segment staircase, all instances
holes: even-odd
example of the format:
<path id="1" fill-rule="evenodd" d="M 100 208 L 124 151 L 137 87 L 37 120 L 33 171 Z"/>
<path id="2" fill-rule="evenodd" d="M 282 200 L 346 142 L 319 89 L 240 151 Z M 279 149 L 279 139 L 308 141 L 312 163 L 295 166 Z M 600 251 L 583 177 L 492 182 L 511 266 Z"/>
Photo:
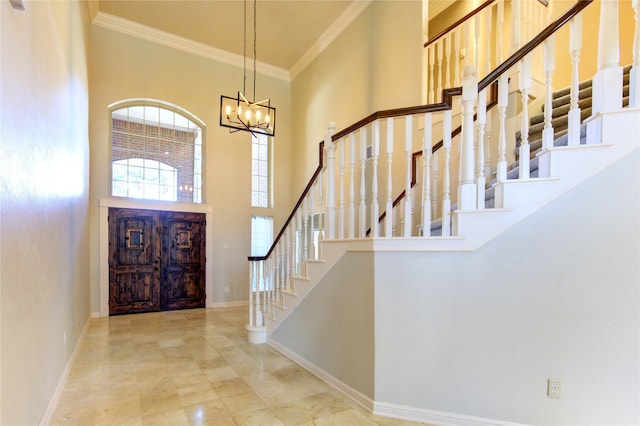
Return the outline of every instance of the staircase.
<path id="1" fill-rule="evenodd" d="M 617 64 L 604 63 L 591 80 L 554 92 L 548 77 L 546 93 L 553 93 L 538 113 L 526 109 L 523 128 L 510 138 L 505 131 L 510 98 L 521 96 L 527 106 L 532 49 L 541 49 L 552 33 L 576 18 L 591 2 L 580 1 L 507 59 L 499 62 L 487 76 L 478 76 L 474 64 L 463 69 L 461 87 L 443 90 L 442 103 L 378 112 L 337 133 L 331 126 L 321 144 L 318 168 L 266 256 L 251 258 L 250 318 L 248 327 L 250 343 L 267 342 L 376 412 L 440 424 L 514 424 L 462 416 L 453 421 L 446 413 L 448 400 L 438 393 L 428 395 L 439 411 L 424 413 L 411 395 L 400 401 L 393 391 L 386 393 L 378 388 L 378 381 L 423 393 L 415 383 L 436 383 L 439 371 L 429 371 L 430 376 L 385 377 L 383 372 L 400 370 L 407 358 L 419 365 L 423 350 L 433 361 L 441 350 L 453 359 L 463 352 L 429 343 L 426 348 L 397 328 L 405 326 L 420 335 L 422 325 L 433 328 L 441 317 L 464 318 L 472 303 L 455 312 L 439 312 L 438 285 L 423 295 L 421 279 L 439 268 L 436 260 L 460 253 L 461 269 L 486 252 L 486 247 L 512 260 L 490 259 L 497 267 L 461 282 L 441 276 L 436 278 L 451 287 L 467 284 L 459 299 L 477 298 L 485 313 L 492 310 L 492 299 L 484 300 L 487 294 L 500 298 L 521 289 L 510 274 L 527 243 L 502 253 L 491 243 L 511 231 L 521 229 L 517 225 L 584 185 L 593 177 L 638 151 L 640 132 L 634 131 L 640 121 L 640 88 L 629 83 L 640 64 L 622 69 L 619 87 L 616 82 Z M 351 262 L 363 268 L 363 275 L 374 292 L 363 297 L 374 302 L 374 318 L 357 323 L 365 329 L 350 330 L 354 341 L 366 348 L 360 353 L 345 340 L 336 344 L 327 329 L 338 335 L 341 324 L 328 318 L 348 310 L 339 303 L 343 297 L 359 308 L 363 301 L 340 291 L 340 286 L 355 285 L 353 273 L 343 273 Z M 345 346 L 357 353 L 368 367 L 375 364 L 375 390 L 340 367 L 355 355 L 344 351 Z M 592 100 L 591 92 L 600 93 L 605 79 L 607 96 L 620 99 L 620 106 L 604 108 L 601 99 Z M 471 375 L 488 368 L 499 352 L 482 358 L 483 342 L 475 342 L 481 362 Z M 527 287 L 513 305 L 536 310 L 525 302 L 537 292 Z M 308 300 L 321 300 L 327 287 L 335 299 L 326 306 L 313 306 Z M 461 104 L 461 132 L 454 132 L 453 104 Z M 510 93 L 507 76 L 519 69 L 520 87 Z M 518 271 L 524 275 L 547 276 L 552 267 L 544 264 L 541 270 Z M 449 371 L 446 380 L 438 385 L 439 392 L 454 381 L 455 371 Z M 402 340 L 402 355 L 391 354 L 396 338 Z M 576 130 L 570 131 L 570 115 L 581 117 Z M 516 162 L 506 165 L 506 153 L 515 149 Z M 495 406 L 498 411 L 508 404 L 491 400 L 484 407 Z M 398 306 L 411 311 L 406 324 L 398 319 L 404 315 Z M 529 155 L 520 159 L 524 139 L 528 141 Z M 509 316 L 491 321 L 491 325 L 509 324 Z M 485 394 L 477 389 L 468 399 L 483 399 Z M 578 98 L 579 115 L 571 107 L 571 99 Z M 578 31 L 572 33 L 571 47 L 582 36 Z M 616 2 L 601 2 L 603 10 L 617 6 Z M 441 331 L 430 329 L 429 337 L 436 341 Z M 480 292 L 473 286 L 476 280 L 486 284 Z M 498 123 L 489 134 L 485 129 L 489 122 Z M 394 267 L 411 271 L 411 277 L 402 269 L 394 278 Z M 484 152 L 497 152 L 488 163 Z M 544 303 L 555 304 L 552 291 Z M 562 278 L 552 277 L 566 286 L 573 285 Z M 451 330 L 474 339 L 466 330 Z M 460 383 L 449 392 L 464 392 Z M 545 111 L 551 110 L 551 120 L 545 123 Z M 391 332 L 379 324 L 394 323 Z M 360 332 L 376 336 L 370 340 L 361 337 Z M 577 143 L 569 143 L 570 136 L 578 134 Z M 585 49 L 581 53 L 595 55 L 595 49 Z M 510 312 L 506 303 L 505 312 L 518 318 L 519 313 Z M 544 133 L 554 136 L 544 144 Z M 572 58 L 580 57 L 580 52 L 571 51 Z M 477 383 L 486 383 L 487 377 L 480 377 Z M 505 279 L 501 266 L 510 272 Z M 397 307 L 388 301 L 402 300 Z M 549 411 L 539 405 L 536 412 Z M 379 273 L 376 261 L 384 264 Z M 483 413 L 482 407 L 468 410 Z M 476 324 L 464 324 L 475 331 Z M 332 325 L 323 329 L 323 320 Z M 554 68 L 546 62 L 542 69 Z M 488 17 L 497 15 L 489 8 Z M 533 420 L 536 425 L 546 420 Z"/>

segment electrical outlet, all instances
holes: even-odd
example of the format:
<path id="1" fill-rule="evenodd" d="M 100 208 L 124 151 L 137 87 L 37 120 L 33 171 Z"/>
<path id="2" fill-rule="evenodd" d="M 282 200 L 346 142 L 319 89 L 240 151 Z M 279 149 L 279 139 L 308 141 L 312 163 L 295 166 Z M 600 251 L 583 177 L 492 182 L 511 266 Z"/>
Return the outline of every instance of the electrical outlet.
<path id="1" fill-rule="evenodd" d="M 562 388 L 561 384 L 561 380 L 557 379 L 548 379 L 547 394 L 548 398 L 560 399 L 561 397 L 561 392 Z"/>
<path id="2" fill-rule="evenodd" d="M 63 339 L 64 347 L 68 346 L 67 345 L 67 335 L 65 331 L 63 334 Z"/>
<path id="3" fill-rule="evenodd" d="M 225 286 L 224 291 L 225 293 L 229 293 L 229 287 L 227 286 Z"/>

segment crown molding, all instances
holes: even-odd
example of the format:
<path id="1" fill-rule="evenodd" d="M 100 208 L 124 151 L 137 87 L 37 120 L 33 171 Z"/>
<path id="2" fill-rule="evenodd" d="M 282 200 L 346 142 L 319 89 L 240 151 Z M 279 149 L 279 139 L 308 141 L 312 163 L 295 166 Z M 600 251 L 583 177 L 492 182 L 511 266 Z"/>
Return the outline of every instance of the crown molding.
<path id="1" fill-rule="evenodd" d="M 240 68 L 244 68 L 244 57 L 239 55 L 182 37 L 144 25 L 106 13 L 99 11 L 95 16 L 92 23 L 97 26 L 143 39 L 149 41 L 233 66 Z M 291 79 L 289 71 L 275 66 L 258 61 L 256 65 L 256 70 L 260 74 L 289 82 Z M 247 68 L 253 70 L 252 64 L 247 64 Z"/>
<path id="2" fill-rule="evenodd" d="M 373 0 L 364 0 L 362 1 L 354 1 L 334 22 L 320 37 L 311 47 L 292 67 L 289 72 L 291 81 L 294 79 L 317 57 L 345 30 L 370 4 Z"/>

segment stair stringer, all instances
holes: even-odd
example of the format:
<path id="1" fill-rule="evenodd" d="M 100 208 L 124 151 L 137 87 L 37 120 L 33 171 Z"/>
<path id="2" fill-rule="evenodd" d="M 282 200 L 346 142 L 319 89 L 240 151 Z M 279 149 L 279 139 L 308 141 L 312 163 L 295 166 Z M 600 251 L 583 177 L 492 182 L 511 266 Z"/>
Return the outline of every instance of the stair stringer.
<path id="1" fill-rule="evenodd" d="M 476 250 L 521 221 L 571 190 L 633 151 L 640 147 L 640 108 L 627 108 L 616 112 L 602 113 L 585 121 L 592 137 L 589 145 L 555 147 L 538 154 L 541 167 L 549 177 L 500 182 L 495 185 L 496 208 L 480 210 L 457 210 L 452 213 L 452 225 L 456 237 L 369 238 L 365 239 L 322 241 L 323 261 L 305 260 L 307 277 L 295 277 L 295 292 L 285 294 L 286 299 L 283 307 L 274 306 L 274 313 L 265 317 L 268 336 L 273 333 L 345 254 L 350 251 L 426 252 L 453 251 L 471 251 Z M 629 122 L 638 125 L 638 132 L 629 133 Z"/>

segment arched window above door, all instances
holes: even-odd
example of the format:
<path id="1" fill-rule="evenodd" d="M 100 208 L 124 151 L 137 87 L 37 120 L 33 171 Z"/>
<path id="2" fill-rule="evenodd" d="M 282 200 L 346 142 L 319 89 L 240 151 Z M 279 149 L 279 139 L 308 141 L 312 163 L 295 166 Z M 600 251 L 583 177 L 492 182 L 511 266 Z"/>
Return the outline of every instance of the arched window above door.
<path id="1" fill-rule="evenodd" d="M 131 100 L 119 103 L 111 107 L 111 195 L 121 197 L 199 203 L 203 203 L 203 124 L 195 117 L 180 108 L 160 101 L 142 100 Z"/>

